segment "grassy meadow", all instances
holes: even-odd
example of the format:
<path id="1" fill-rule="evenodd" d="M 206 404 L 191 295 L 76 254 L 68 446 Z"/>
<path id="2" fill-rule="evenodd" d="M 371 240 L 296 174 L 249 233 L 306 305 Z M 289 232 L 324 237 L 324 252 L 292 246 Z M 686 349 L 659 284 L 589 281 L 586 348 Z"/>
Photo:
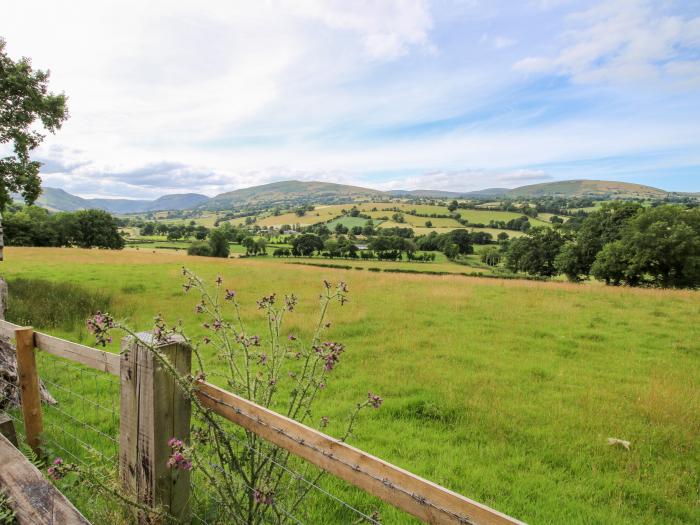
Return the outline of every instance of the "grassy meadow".
<path id="1" fill-rule="evenodd" d="M 192 335 L 203 336 L 202 320 L 194 316 L 195 297 L 183 294 L 179 270 L 183 263 L 209 281 L 221 274 L 225 286 L 236 290 L 246 318 L 263 335 L 263 319 L 254 301 L 272 292 L 298 294 L 301 306 L 287 319 L 288 332 L 309 337 L 323 280 L 348 282 L 351 302 L 332 311 L 330 337 L 348 346 L 318 405 L 318 416 L 330 416 L 329 434 L 338 435 L 349 411 L 372 390 L 386 400 L 380 410 L 363 413 L 351 444 L 528 523 L 700 524 L 700 296 L 699 292 L 612 288 L 593 283 L 582 285 L 345 270 L 296 265 L 272 258 L 219 260 L 145 249 L 114 252 L 93 250 L 8 247 L 1 267 L 3 276 L 10 280 L 10 319 L 13 312 L 13 283 L 22 278 L 74 283 L 107 297 L 112 313 L 140 329 L 147 329 L 157 312 L 174 321 L 181 318 Z M 46 331 L 90 345 L 82 322 L 61 321 Z M 376 503 L 339 482 L 333 487 L 354 505 L 367 509 Z M 384 523 L 410 522 L 404 515 L 382 506 Z M 632 441 L 631 450 L 607 445 L 608 436 Z M 342 517 L 324 509 L 330 522 L 342 522 Z M 33 309 L 24 302 L 21 315 L 31 317 Z M 214 367 L 217 357 L 207 356 Z"/>

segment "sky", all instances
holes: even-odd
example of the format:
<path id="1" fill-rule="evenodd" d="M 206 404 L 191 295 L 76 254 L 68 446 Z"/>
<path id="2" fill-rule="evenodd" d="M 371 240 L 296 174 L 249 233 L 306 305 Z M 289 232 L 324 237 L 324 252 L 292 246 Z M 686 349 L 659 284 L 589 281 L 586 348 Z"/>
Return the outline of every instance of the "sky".
<path id="1" fill-rule="evenodd" d="M 44 184 L 86 197 L 154 198 L 169 193 L 195 192 L 210 195 L 279 180 L 318 180 L 384 189 L 438 189 L 462 191 L 582 178 L 636 182 L 674 191 L 700 191 L 700 0 L 607 0 L 602 2 L 558 0 L 385 0 L 207 1 L 42 1 L 3 2 L 0 31 L 11 57 L 30 56 L 35 67 L 51 71 L 50 89 L 68 95 L 70 118 L 56 135 L 49 135 L 33 156 L 41 161 Z"/>

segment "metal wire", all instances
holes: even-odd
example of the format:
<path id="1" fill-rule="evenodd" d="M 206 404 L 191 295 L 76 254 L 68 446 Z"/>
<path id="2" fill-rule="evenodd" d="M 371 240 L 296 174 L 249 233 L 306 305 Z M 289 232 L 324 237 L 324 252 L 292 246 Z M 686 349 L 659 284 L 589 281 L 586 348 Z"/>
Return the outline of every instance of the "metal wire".
<path id="1" fill-rule="evenodd" d="M 302 481 L 311 487 L 327 496 L 374 525 L 381 525 L 381 523 L 328 491 L 322 487 L 307 479 L 299 473 L 280 463 L 275 460 L 268 454 L 263 453 L 263 452 L 252 447 L 249 444 L 229 433 L 228 437 L 252 451 L 260 456 L 265 458 L 291 475 L 296 479 Z"/>
<path id="2" fill-rule="evenodd" d="M 56 451 L 77 465 L 89 465 L 96 459 L 109 465 L 114 465 L 118 454 L 118 439 L 111 432 L 118 431 L 119 413 L 119 379 L 106 373 L 85 368 L 48 354 L 38 353 L 40 377 L 57 401 L 56 405 L 43 404 L 45 430 L 42 436 L 45 447 Z M 255 449 L 232 433 L 227 433 L 230 439 L 261 456 L 307 486 L 335 502 L 369 523 L 380 525 L 378 520 L 354 507 L 316 483 L 260 450 Z M 205 484 L 192 481 L 192 497 L 195 508 L 204 505 L 203 516 L 193 511 L 192 520 L 205 525 L 222 522 L 217 512 L 213 522 L 209 522 L 208 510 L 224 507 L 211 491 L 206 491 L 203 498 L 199 497 Z M 292 522 L 303 525 L 303 521 L 275 502 L 274 509 Z M 22 435 L 23 421 L 16 409 L 5 410 L 17 424 L 18 434 Z M 88 480 L 81 479 L 80 490 L 98 491 L 98 487 Z M 237 408 L 217 399 L 218 403 L 228 406 L 242 415 L 259 422 L 256 417 L 244 413 Z M 0 378 L 0 382 L 18 392 L 18 386 Z M 271 426 L 275 431 L 299 442 L 291 436 L 285 434 L 283 430 Z M 240 480 L 245 490 L 254 491 L 244 481 Z M 305 443 L 301 443 L 320 452 L 317 448 Z M 326 456 L 339 461 L 334 456 Z"/>
<path id="3" fill-rule="evenodd" d="M 405 489 L 393 483 L 387 478 L 382 478 L 364 469 L 359 465 L 348 462 L 339 457 L 300 438 L 291 435 L 283 428 L 272 425 L 262 420 L 256 415 L 247 413 L 236 406 L 230 404 L 225 401 L 210 395 L 200 390 L 200 394 L 219 404 L 227 407 L 233 410 L 236 414 L 251 420 L 257 424 L 268 428 L 278 434 L 296 443 L 324 456 L 368 477 L 410 497 L 421 504 L 432 508 L 465 525 L 475 525 L 470 517 L 456 513 L 433 502 L 424 496 Z"/>

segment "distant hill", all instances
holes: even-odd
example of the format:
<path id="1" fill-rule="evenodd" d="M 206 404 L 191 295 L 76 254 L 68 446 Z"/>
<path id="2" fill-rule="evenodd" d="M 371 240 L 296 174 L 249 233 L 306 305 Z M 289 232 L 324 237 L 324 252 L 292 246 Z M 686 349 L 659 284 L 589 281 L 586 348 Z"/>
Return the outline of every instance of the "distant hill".
<path id="1" fill-rule="evenodd" d="M 59 188 L 44 187 L 41 194 L 35 203 L 36 205 L 47 209 L 50 211 L 75 211 L 88 208 L 90 207 L 88 201 L 80 197 L 71 194 Z M 21 201 L 21 198 L 15 196 L 15 200 Z"/>
<path id="2" fill-rule="evenodd" d="M 390 196 L 402 198 L 405 197 L 440 198 L 458 198 L 466 194 L 462 192 L 458 192 L 439 190 L 391 190 L 387 192 Z"/>
<path id="3" fill-rule="evenodd" d="M 116 214 L 137 213 L 156 211 L 177 210 L 193 208 L 210 199 L 207 196 L 195 193 L 166 195 L 154 200 L 120 199 L 85 199 L 71 194 L 59 188 L 44 187 L 41 194 L 35 204 L 51 211 L 74 211 L 93 208 L 102 209 Z"/>
<path id="4" fill-rule="evenodd" d="M 670 194 L 663 190 L 638 184 L 622 182 L 590 180 L 569 180 L 523 186 L 507 191 L 505 195 L 511 197 L 538 197 L 547 196 L 570 197 L 590 197 L 616 199 L 629 199 L 633 198 L 652 199 L 664 198 Z"/>
<path id="5" fill-rule="evenodd" d="M 84 199 L 57 188 L 45 187 L 36 204 L 52 211 L 73 211 L 82 209 L 97 208 L 117 214 L 140 213 L 157 211 L 199 209 L 212 210 L 234 210 L 276 207 L 290 207 L 306 204 L 321 204 L 346 203 L 363 199 L 418 198 L 473 198 L 484 199 L 542 197 L 590 197 L 598 199 L 662 199 L 668 197 L 681 197 L 700 198 L 700 193 L 673 193 L 647 186 L 624 182 L 589 180 L 571 180 L 529 185 L 512 189 L 502 188 L 489 188 L 477 191 L 463 192 L 436 190 L 394 190 L 386 192 L 363 187 L 315 181 L 308 182 L 291 180 L 271 183 L 222 193 L 212 198 L 194 193 L 166 195 L 154 200 L 122 199 Z"/>
<path id="6" fill-rule="evenodd" d="M 203 208 L 214 210 L 221 210 L 245 207 L 306 204 L 318 203 L 322 204 L 347 202 L 354 199 L 363 198 L 386 198 L 387 194 L 378 190 L 354 186 L 323 182 L 283 181 L 241 189 L 219 194 L 202 205 Z"/>

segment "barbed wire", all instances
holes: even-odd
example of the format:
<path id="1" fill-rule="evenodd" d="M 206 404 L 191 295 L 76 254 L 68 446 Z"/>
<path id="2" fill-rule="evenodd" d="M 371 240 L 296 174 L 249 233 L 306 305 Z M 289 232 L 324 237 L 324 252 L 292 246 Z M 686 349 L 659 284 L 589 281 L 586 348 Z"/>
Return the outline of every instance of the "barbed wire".
<path id="1" fill-rule="evenodd" d="M 268 460 L 288 473 L 296 479 L 301 480 L 309 486 L 329 497 L 367 521 L 375 525 L 382 525 L 379 521 L 361 511 L 328 491 L 319 485 L 301 475 L 301 474 L 278 462 L 268 454 L 263 453 L 262 451 L 250 446 L 249 444 L 230 433 L 226 435 L 231 439 L 235 441 L 240 445 L 244 446 L 258 455 Z"/>
<path id="2" fill-rule="evenodd" d="M 317 453 L 321 454 L 325 457 L 381 483 L 391 489 L 410 497 L 414 500 L 421 504 L 429 507 L 446 515 L 464 525 L 477 525 L 469 517 L 455 512 L 431 501 L 426 497 L 404 488 L 392 482 L 387 478 L 380 477 L 362 468 L 360 465 L 351 463 L 339 457 L 334 454 L 312 444 L 301 438 L 289 434 L 284 428 L 278 427 L 263 420 L 256 415 L 247 413 L 240 408 L 200 390 L 199 394 L 217 403 L 233 410 L 235 413 L 271 430 L 297 444 L 305 447 Z"/>

